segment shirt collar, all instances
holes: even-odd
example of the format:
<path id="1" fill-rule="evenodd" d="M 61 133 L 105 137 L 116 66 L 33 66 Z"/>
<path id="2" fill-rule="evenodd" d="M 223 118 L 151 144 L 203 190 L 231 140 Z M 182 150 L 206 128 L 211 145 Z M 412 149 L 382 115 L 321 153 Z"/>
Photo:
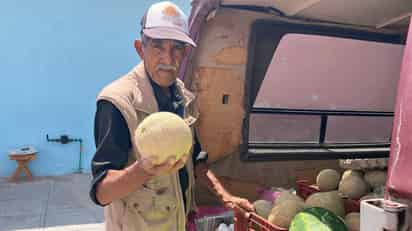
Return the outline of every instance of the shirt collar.
<path id="1" fill-rule="evenodd" d="M 155 98 L 158 105 L 159 111 L 166 111 L 178 114 L 183 117 L 183 113 L 182 109 L 184 108 L 184 102 L 182 97 L 177 89 L 176 82 L 175 82 L 169 87 L 170 95 L 170 96 L 166 95 L 165 93 L 159 85 L 154 81 L 153 80 L 147 72 L 146 71 L 146 76 L 147 76 L 152 86 Z"/>

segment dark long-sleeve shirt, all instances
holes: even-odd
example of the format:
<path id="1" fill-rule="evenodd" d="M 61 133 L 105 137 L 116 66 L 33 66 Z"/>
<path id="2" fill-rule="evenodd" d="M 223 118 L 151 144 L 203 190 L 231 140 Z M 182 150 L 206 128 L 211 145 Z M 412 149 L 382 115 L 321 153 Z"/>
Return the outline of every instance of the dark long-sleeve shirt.
<path id="1" fill-rule="evenodd" d="M 97 102 L 97 109 L 95 117 L 95 124 L 94 133 L 95 137 L 96 151 L 91 164 L 93 178 L 90 191 L 90 197 L 96 204 L 101 205 L 96 197 L 96 188 L 98 184 L 106 175 L 109 170 L 119 170 L 124 168 L 127 164 L 129 152 L 131 148 L 131 142 L 130 135 L 127 124 L 121 113 L 110 101 L 101 100 Z M 183 100 L 176 90 L 174 85 L 170 87 L 171 98 L 165 95 L 157 84 L 152 81 L 152 85 L 159 108 L 159 111 L 168 111 L 183 116 L 184 111 Z M 192 158 L 194 164 L 206 160 L 207 156 L 199 156 L 201 147 L 195 134 L 195 141 Z M 184 193 L 188 187 L 188 173 L 185 167 L 179 170 L 180 185 Z M 183 201 L 187 200 L 183 192 Z"/>

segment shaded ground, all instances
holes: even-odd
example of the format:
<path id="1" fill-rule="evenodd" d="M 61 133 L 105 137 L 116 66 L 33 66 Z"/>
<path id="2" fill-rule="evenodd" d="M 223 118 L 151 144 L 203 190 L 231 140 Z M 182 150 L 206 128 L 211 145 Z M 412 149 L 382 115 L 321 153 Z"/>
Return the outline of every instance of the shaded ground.
<path id="1" fill-rule="evenodd" d="M 92 231 L 103 230 L 103 209 L 93 204 L 90 200 L 88 194 L 90 179 L 90 174 L 71 174 L 67 175 L 54 177 L 37 177 L 31 182 L 23 181 L 16 183 L 9 183 L 6 178 L 0 178 L 0 231 L 18 230 L 37 231 L 53 231 L 57 230 L 74 231 Z"/>

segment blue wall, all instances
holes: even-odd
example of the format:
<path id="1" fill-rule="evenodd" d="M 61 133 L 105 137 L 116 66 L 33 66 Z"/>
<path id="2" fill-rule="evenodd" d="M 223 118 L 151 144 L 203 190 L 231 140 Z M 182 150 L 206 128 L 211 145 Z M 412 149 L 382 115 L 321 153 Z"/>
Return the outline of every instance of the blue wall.
<path id="1" fill-rule="evenodd" d="M 95 97 L 103 86 L 130 70 L 139 60 L 134 50 L 133 41 L 138 36 L 140 18 L 149 5 L 157 1 L 147 0 L 73 0 L 69 1 L 43 0 L 34 1 L 28 0 L 0 0 L 0 7 L 0 71 L 1 75 L 0 94 L 0 127 L 2 134 L 0 138 L 0 176 L 8 176 L 14 171 L 16 164 L 8 159 L 8 151 L 22 145 L 32 145 L 39 150 L 38 158 L 29 165 L 34 175 L 58 175 L 77 171 L 79 152 L 79 144 L 75 143 L 63 145 L 59 143 L 47 143 L 46 133 L 55 138 L 64 133 L 84 140 L 84 148 L 83 167 L 90 172 L 90 161 L 94 153 L 93 124 L 95 109 Z M 190 0 L 173 1 L 188 13 L 190 6 Z"/>

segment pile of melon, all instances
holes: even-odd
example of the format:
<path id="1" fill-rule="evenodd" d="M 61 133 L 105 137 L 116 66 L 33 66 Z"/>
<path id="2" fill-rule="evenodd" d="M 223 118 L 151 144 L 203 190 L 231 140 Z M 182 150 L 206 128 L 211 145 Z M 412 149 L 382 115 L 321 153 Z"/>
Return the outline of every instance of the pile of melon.
<path id="1" fill-rule="evenodd" d="M 316 184 L 320 192 L 311 195 L 307 200 L 313 201 L 314 196 L 320 197 L 321 194 L 335 194 L 335 199 L 329 199 L 336 201 L 330 203 L 333 208 L 328 208 L 341 218 L 345 217 L 345 223 L 351 231 L 360 229 L 360 213 L 353 213 L 345 214 L 344 204 L 342 198 L 346 199 L 347 198 L 355 200 L 360 200 L 372 198 L 378 198 L 383 197 L 384 189 L 387 174 L 385 170 L 370 169 L 362 171 L 363 170 L 346 170 L 341 175 L 338 171 L 331 169 L 325 169 L 320 171 L 316 179 Z M 322 200 L 323 202 L 318 202 L 319 204 L 328 201 L 328 198 L 323 197 L 317 200 Z M 315 205 L 317 202 L 315 199 Z"/>
<path id="2" fill-rule="evenodd" d="M 303 226 L 307 226 L 308 230 L 315 230 L 312 228 L 316 227 L 316 230 L 328 230 L 343 231 L 348 230 L 342 218 L 344 214 L 343 202 L 336 192 L 323 192 L 314 194 L 305 201 L 297 195 L 288 191 L 284 191 L 273 201 L 258 200 L 253 203 L 257 214 L 268 220 L 269 222 L 277 227 L 291 230 L 298 230 L 303 231 L 305 230 Z M 328 225 L 326 220 L 333 221 Z M 325 228 L 330 226 L 330 229 Z"/>
<path id="3" fill-rule="evenodd" d="M 316 179 L 316 184 L 320 192 L 326 192 L 336 190 L 338 190 L 339 194 L 343 197 L 357 200 L 372 196 L 380 197 L 383 196 L 384 188 L 386 181 L 386 177 L 387 173 L 383 170 L 369 170 L 365 171 L 355 170 L 347 170 L 341 175 L 336 170 L 328 169 L 323 169 L 318 175 Z"/>
<path id="4" fill-rule="evenodd" d="M 275 201 L 258 200 L 253 203 L 255 209 L 257 214 L 262 217 L 266 219 L 271 223 L 279 227 L 284 228 L 288 228 L 292 220 L 296 214 L 303 210 L 306 206 L 304 200 L 300 197 L 296 195 L 291 192 L 285 190 L 277 197 Z"/>
<path id="5" fill-rule="evenodd" d="M 360 213 L 352 213 L 346 214 L 344 203 L 345 198 L 348 198 L 357 200 L 361 198 L 382 197 L 386 180 L 386 171 L 380 170 L 371 170 L 365 171 L 347 170 L 342 174 L 335 170 L 331 169 L 325 169 L 318 173 L 316 180 L 316 184 L 319 189 L 319 192 L 314 193 L 304 200 L 300 197 L 288 191 L 283 192 L 273 201 L 257 200 L 254 205 L 257 214 L 267 219 L 271 223 L 279 227 L 291 230 L 299 230 L 303 231 L 312 229 L 304 227 L 317 227 L 317 230 L 346 230 L 355 231 L 360 229 Z"/>
<path id="6" fill-rule="evenodd" d="M 369 170 L 364 172 L 360 171 L 352 170 L 348 170 L 343 173 L 342 178 L 339 184 L 339 192 L 344 196 L 351 199 L 361 199 L 375 197 L 382 197 L 384 192 L 384 188 L 386 183 L 387 172 L 383 170 Z"/>

